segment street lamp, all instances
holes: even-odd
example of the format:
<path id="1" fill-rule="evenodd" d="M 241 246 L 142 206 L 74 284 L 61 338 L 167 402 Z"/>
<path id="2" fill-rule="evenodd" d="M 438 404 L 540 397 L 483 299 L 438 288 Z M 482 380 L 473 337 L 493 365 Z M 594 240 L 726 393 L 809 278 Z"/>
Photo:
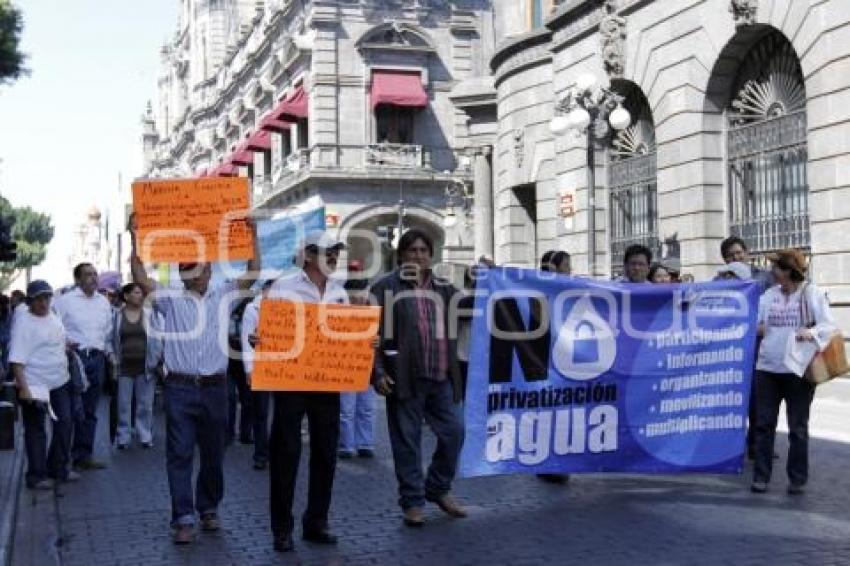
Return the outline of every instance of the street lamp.
<path id="1" fill-rule="evenodd" d="M 623 106 L 624 97 L 607 88 L 597 86 L 598 80 L 593 74 L 585 73 L 578 77 L 574 86 L 570 87 L 561 100 L 556 103 L 555 116 L 550 123 L 550 130 L 554 136 L 561 137 L 570 130 L 587 136 L 587 157 L 588 217 L 588 249 L 590 276 L 596 276 L 596 244 L 595 151 L 597 145 L 608 140 L 613 133 L 628 128 L 632 119 L 630 114 Z"/>
<path id="2" fill-rule="evenodd" d="M 472 208 L 474 197 L 470 192 L 466 182 L 458 179 L 453 179 L 446 185 L 445 192 L 446 202 L 448 211 L 443 220 L 444 228 L 450 229 L 456 226 L 458 222 L 458 217 L 455 211 L 455 207 L 459 207 L 463 213 L 468 227 L 471 221 Z"/>

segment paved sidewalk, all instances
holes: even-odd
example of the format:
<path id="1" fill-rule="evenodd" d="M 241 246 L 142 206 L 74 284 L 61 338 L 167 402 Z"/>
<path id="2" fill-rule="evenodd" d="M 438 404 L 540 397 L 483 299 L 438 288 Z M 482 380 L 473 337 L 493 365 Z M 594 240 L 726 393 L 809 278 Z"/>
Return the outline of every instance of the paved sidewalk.
<path id="1" fill-rule="evenodd" d="M 166 481 L 162 416 L 157 420 L 157 446 L 148 452 L 138 447 L 112 454 L 101 437 L 100 455 L 111 460 L 108 470 L 86 473 L 81 482 L 63 487 L 58 501 L 58 561 L 65 565 L 116 564 L 153 566 L 160 564 L 314 564 L 533 565 L 537 564 L 626 565 L 850 565 L 850 484 L 845 463 L 850 461 L 850 444 L 820 439 L 812 440 L 812 483 L 808 494 L 794 499 L 785 494 L 784 438 L 771 492 L 761 497 L 748 493 L 749 477 L 575 475 L 568 486 L 553 486 L 527 476 L 458 480 L 455 493 L 470 507 L 469 519 L 449 520 L 434 507 L 427 508 L 428 525 L 419 531 L 406 528 L 400 522 L 384 417 L 379 411 L 377 459 L 340 461 L 330 521 L 341 542 L 336 548 L 321 548 L 296 539 L 297 553 L 280 556 L 271 549 L 267 509 L 268 474 L 251 468 L 251 447 L 236 444 L 228 451 L 225 501 L 221 512 L 224 528 L 218 535 L 199 535 L 195 545 L 175 548 L 168 535 L 169 501 Z M 840 404 L 845 428 L 850 419 L 850 400 L 841 393 L 829 402 Z M 296 513 L 303 511 L 305 480 L 302 473 Z M 19 532 L 19 540 L 37 544 Z"/>

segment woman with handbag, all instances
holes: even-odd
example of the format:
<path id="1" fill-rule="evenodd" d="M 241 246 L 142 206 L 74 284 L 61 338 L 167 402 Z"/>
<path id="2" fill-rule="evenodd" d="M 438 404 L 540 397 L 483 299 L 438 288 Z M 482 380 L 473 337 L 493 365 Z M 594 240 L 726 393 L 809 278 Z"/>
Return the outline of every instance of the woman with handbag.
<path id="1" fill-rule="evenodd" d="M 810 409 L 816 385 L 795 372 L 803 373 L 792 364 L 793 353 L 807 342 L 812 343 L 821 351 L 825 349 L 835 328 L 827 300 L 823 293 L 812 284 L 806 281 L 807 263 L 805 256 L 799 250 L 789 249 L 768 256 L 776 284 L 765 292 L 760 300 L 758 317 L 761 342 L 756 366 L 755 387 L 757 414 L 756 418 L 754 475 L 750 491 L 757 493 L 766 493 L 771 476 L 773 460 L 773 450 L 780 402 L 785 401 L 789 431 L 789 449 L 786 469 L 789 480 L 788 494 L 801 495 L 808 480 L 808 428 Z"/>

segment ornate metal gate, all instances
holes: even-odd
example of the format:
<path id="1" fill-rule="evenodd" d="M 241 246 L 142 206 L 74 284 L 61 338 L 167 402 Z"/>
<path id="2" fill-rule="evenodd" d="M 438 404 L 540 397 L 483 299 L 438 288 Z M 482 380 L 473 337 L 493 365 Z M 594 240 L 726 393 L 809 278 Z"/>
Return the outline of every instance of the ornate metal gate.
<path id="1" fill-rule="evenodd" d="M 656 153 L 653 122 L 648 104 L 638 88 L 631 85 L 624 94 L 626 99 L 624 104 L 633 116 L 633 124 L 615 136 L 610 149 L 609 180 L 609 233 L 611 252 L 611 271 L 614 276 L 622 275 L 624 253 L 627 247 L 636 243 L 645 245 L 658 257 L 661 249 L 658 233 L 657 187 L 656 176 Z"/>
<path id="2" fill-rule="evenodd" d="M 771 33 L 752 48 L 742 65 L 730 110 L 727 146 L 728 160 L 729 211 L 730 231 L 745 240 L 756 260 L 763 262 L 765 254 L 774 250 L 791 247 L 808 251 L 810 246 L 808 204 L 806 95 L 799 61 L 789 42 L 780 33 Z"/>

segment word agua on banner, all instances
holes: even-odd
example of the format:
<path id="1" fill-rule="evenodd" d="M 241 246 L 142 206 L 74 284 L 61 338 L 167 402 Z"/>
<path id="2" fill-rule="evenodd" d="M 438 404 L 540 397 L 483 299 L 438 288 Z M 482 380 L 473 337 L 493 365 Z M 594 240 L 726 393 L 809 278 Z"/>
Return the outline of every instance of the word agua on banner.
<path id="1" fill-rule="evenodd" d="M 657 473 L 705 472 L 736 473 L 742 471 L 745 426 L 754 358 L 758 292 L 756 284 L 732 281 L 689 285 L 635 285 L 560 277 L 540 277 L 537 272 L 507 268 L 490 270 L 475 305 L 466 406 L 467 434 L 461 460 L 461 473 L 466 476 L 518 473 L 612 472 Z"/>
<path id="2" fill-rule="evenodd" d="M 284 300 L 268 299 L 261 303 L 258 332 L 259 340 L 255 355 L 255 363 L 251 386 L 254 391 L 306 391 L 329 392 L 362 391 L 368 389 L 374 358 L 374 341 L 377 334 L 380 312 L 380 307 L 303 303 Z"/>
<path id="3" fill-rule="evenodd" d="M 133 183 L 133 207 L 135 215 L 140 256 L 144 262 L 186 262 L 239 260 L 252 259 L 254 252 L 253 233 L 246 219 L 240 213 L 250 209 L 249 185 L 246 178 L 235 177 L 231 178 L 212 178 L 140 181 Z"/>

